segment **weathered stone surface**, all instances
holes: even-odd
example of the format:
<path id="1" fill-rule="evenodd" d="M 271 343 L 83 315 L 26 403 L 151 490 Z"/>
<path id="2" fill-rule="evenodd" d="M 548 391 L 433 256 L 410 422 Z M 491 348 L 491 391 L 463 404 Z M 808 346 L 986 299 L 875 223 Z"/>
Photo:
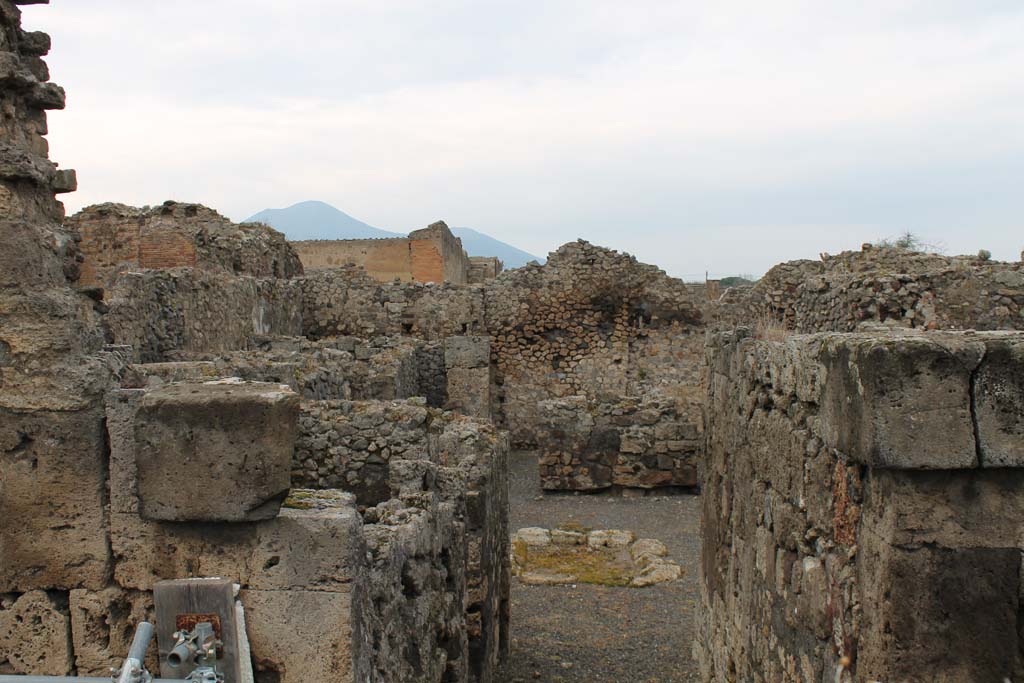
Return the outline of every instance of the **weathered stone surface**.
<path id="1" fill-rule="evenodd" d="M 210 523 L 194 525 L 146 520 L 134 515 L 114 513 L 111 520 L 111 540 L 115 558 L 115 579 L 122 587 L 148 590 L 159 580 L 200 576 L 220 576 L 234 579 L 247 588 L 266 590 L 306 590 L 332 592 L 347 592 L 357 571 L 361 521 L 355 510 L 352 495 L 338 492 L 325 504 L 321 498 L 305 499 L 300 491 L 295 505 L 311 505 L 308 509 L 283 507 L 278 516 L 267 521 L 236 523 Z"/>
<path id="2" fill-rule="evenodd" d="M 682 570 L 680 566 L 673 562 L 659 560 L 648 563 L 631 581 L 630 585 L 634 587 L 645 587 L 677 580 L 682 574 Z"/>
<path id="3" fill-rule="evenodd" d="M 925 547 L 910 549 L 882 547 L 871 553 L 872 564 L 864 563 L 865 600 L 871 600 L 873 609 L 866 610 L 857 673 L 866 680 L 912 680 L 927 672 L 931 680 L 953 681 L 1015 680 L 1024 673 L 1024 658 L 1020 650 L 1019 632 L 1021 551 L 1017 548 L 975 548 L 961 549 Z"/>
<path id="4" fill-rule="evenodd" d="M 203 353 L 225 352 L 253 348 L 257 337 L 272 335 L 299 335 L 302 328 L 302 304 L 300 287 L 296 281 L 273 278 L 238 277 L 222 272 L 183 268 L 168 270 L 125 271 L 105 290 L 104 303 L 109 310 L 104 316 L 104 326 L 115 343 L 132 346 L 135 362 L 160 362 L 176 351 Z"/>
<path id="5" fill-rule="evenodd" d="M 146 393 L 143 389 L 118 389 L 107 393 L 105 414 L 108 444 L 110 451 L 109 474 L 110 480 L 110 511 L 116 513 L 138 514 L 139 508 L 137 477 L 135 426 L 138 407 Z"/>
<path id="6" fill-rule="evenodd" d="M 534 527 L 528 527 L 517 530 L 514 540 L 522 543 L 529 547 L 542 547 L 552 544 L 552 535 L 549 529 Z"/>
<path id="7" fill-rule="evenodd" d="M 874 336 L 830 337 L 823 343 L 822 356 L 826 377 L 822 398 L 822 425 L 827 442 L 859 463 L 872 466 L 929 469 L 975 468 L 978 464 L 971 410 L 971 379 L 985 352 L 984 345 L 968 336 L 941 336 L 937 334 L 893 337 Z"/>
<path id="8" fill-rule="evenodd" d="M 703 480 L 701 625 L 695 650 L 704 680 L 834 680 L 842 657 L 848 659 L 842 680 L 1012 680 L 1024 671 L 1019 638 L 1021 541 L 1024 537 L 1024 469 L 979 467 L 973 458 L 951 459 L 951 454 L 974 447 L 971 413 L 983 392 L 979 362 L 993 336 L 979 333 L 874 333 L 798 336 L 774 342 L 737 334 L 708 335 L 708 459 Z"/>
<path id="9" fill-rule="evenodd" d="M 665 557 L 668 553 L 668 548 L 661 542 L 656 539 L 642 538 L 635 541 L 630 548 L 630 552 L 634 561 L 641 562 L 639 561 L 649 562 L 657 558 Z"/>
<path id="10" fill-rule="evenodd" d="M 574 531 L 570 531 L 559 529 L 550 530 L 551 543 L 555 545 L 565 545 L 570 546 L 581 545 L 585 545 L 587 541 L 587 535 L 583 533 Z"/>
<path id="11" fill-rule="evenodd" d="M 242 590 L 240 594 L 257 681 L 274 680 L 284 683 L 297 683 L 353 680 L 351 595 L 347 593 L 325 593 L 318 591 Z"/>
<path id="12" fill-rule="evenodd" d="M 446 407 L 468 416 L 484 418 L 491 418 L 492 388 L 492 373 L 488 367 L 474 368 L 467 368 L 455 367 L 447 370 L 447 398 Z"/>
<path id="13" fill-rule="evenodd" d="M 298 437 L 296 442 L 293 480 L 300 485 L 318 488 L 342 488 L 355 494 L 357 503 L 371 507 L 390 498 L 389 473 L 392 459 L 425 459 L 428 451 L 428 426 L 433 416 L 422 399 L 411 399 L 406 401 L 304 401 L 301 406 Z"/>
<path id="14" fill-rule="evenodd" d="M 588 533 L 587 545 L 592 548 L 604 548 L 615 549 L 624 548 L 630 545 L 635 539 L 635 535 L 632 531 L 618 530 L 596 530 Z"/>
<path id="15" fill-rule="evenodd" d="M 975 373 L 973 385 L 980 458 L 982 467 L 1024 467 L 1024 342 L 1019 335 L 1010 333 L 1003 335 L 992 333 L 984 336 L 986 351 L 985 357 Z"/>
<path id="16" fill-rule="evenodd" d="M 103 413 L 98 409 L 73 412 L 41 412 L 20 413 L 0 409 L 0 520 L 0 592 L 17 592 L 35 589 L 103 588 L 111 565 L 105 510 L 106 488 L 104 452 Z"/>
<path id="17" fill-rule="evenodd" d="M 109 676 L 111 668 L 119 667 L 128 652 L 137 624 L 143 621 L 154 621 L 153 602 L 151 592 L 127 590 L 112 586 L 99 591 L 79 589 L 70 591 L 70 630 L 74 647 L 74 665 L 79 675 L 101 677 Z M 148 651 L 146 662 L 148 670 L 152 672 L 159 671 L 157 648 L 154 644 Z"/>
<path id="18" fill-rule="evenodd" d="M 780 331 L 792 330 L 802 333 L 833 331 L 851 332 L 873 324 L 890 329 L 958 329 L 995 330 L 1020 329 L 1024 298 L 1024 264 L 1017 262 L 1004 263 L 967 256 L 948 256 L 895 248 L 881 248 L 868 245 L 865 249 L 833 255 L 823 254 L 820 259 L 792 261 L 775 266 L 752 287 L 729 289 L 716 306 L 718 319 L 731 324 L 774 323 Z"/>
<path id="19" fill-rule="evenodd" d="M 1024 469 L 982 469 L 969 471 L 871 471 L 864 481 L 863 518 L 874 534 L 894 544 L 911 547 L 922 546 L 1003 548 L 1016 546 L 1024 536 Z"/>
<path id="20" fill-rule="evenodd" d="M 148 392 L 140 402 L 135 419 L 136 457 L 140 514 L 148 519 L 172 521 L 239 521 L 269 519 L 275 516 L 290 487 L 292 453 L 295 441 L 299 398 L 288 386 L 227 380 L 218 382 L 173 384 Z"/>
<path id="21" fill-rule="evenodd" d="M 119 271 L 189 266 L 226 271 L 238 275 L 287 278 L 302 274 L 302 267 L 298 257 L 282 234 L 265 225 L 252 224 L 236 225 L 213 210 L 201 205 L 168 201 L 157 207 L 141 209 L 114 203 L 89 206 L 67 219 L 66 224 L 81 235 L 81 248 L 84 256 L 82 284 L 103 287 L 110 285 Z"/>
<path id="22" fill-rule="evenodd" d="M 444 339 L 444 351 L 446 368 L 486 368 L 490 366 L 490 352 L 491 348 L 489 336 L 449 336 Z"/>
<path id="23" fill-rule="evenodd" d="M 634 532 L 618 530 L 595 530 L 584 533 L 528 527 L 515 532 L 513 547 L 513 571 L 522 583 L 529 585 L 561 585 L 584 583 L 612 586 L 645 587 L 678 579 L 682 573 L 681 566 L 665 557 L 667 549 L 661 542 L 654 539 L 635 540 Z"/>
<path id="24" fill-rule="evenodd" d="M 573 489 L 590 490 L 616 486 L 647 489 L 665 486 L 695 486 L 698 482 L 698 456 L 702 449 L 698 426 L 692 425 L 692 416 L 680 407 L 680 399 L 655 389 L 641 397 L 624 397 L 617 400 L 593 401 L 584 396 L 572 396 L 542 401 L 539 407 L 537 434 L 540 442 L 541 481 L 544 489 Z"/>
<path id="25" fill-rule="evenodd" d="M 0 596 L 0 662 L 5 663 L 12 673 L 61 676 L 70 675 L 73 666 L 70 636 L 70 625 L 66 605 L 60 605 L 59 600 L 43 591 L 32 591 L 19 596 L 13 595 Z"/>

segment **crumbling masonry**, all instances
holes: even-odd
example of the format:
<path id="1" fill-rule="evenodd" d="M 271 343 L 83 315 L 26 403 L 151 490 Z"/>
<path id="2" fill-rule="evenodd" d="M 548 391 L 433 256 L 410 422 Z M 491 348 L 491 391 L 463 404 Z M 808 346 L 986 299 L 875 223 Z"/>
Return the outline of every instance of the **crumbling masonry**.
<path id="1" fill-rule="evenodd" d="M 694 650 L 705 681 L 988 680 L 1022 677 L 1022 590 L 1024 385 L 1024 265 L 872 248 L 777 266 L 753 287 L 714 292 L 670 278 L 657 268 L 582 241 L 561 246 L 546 263 L 500 273 L 495 263 L 447 283 L 377 281 L 355 264 L 304 270 L 292 246 L 270 228 L 237 225 L 200 205 L 173 202 L 145 209 L 103 203 L 66 220 L 54 194 L 74 190 L 75 176 L 47 160 L 45 110 L 63 107 L 63 91 L 48 81 L 46 35 L 21 31 L 17 2 L 0 0 L 0 240 L 0 595 L 0 673 L 102 675 L 125 654 L 133 622 L 153 617 L 153 585 L 164 579 L 220 575 L 238 583 L 257 681 L 488 682 L 508 652 L 510 565 L 507 466 L 510 446 L 536 450 L 544 488 L 583 491 L 677 487 L 704 495 L 701 628 Z"/>

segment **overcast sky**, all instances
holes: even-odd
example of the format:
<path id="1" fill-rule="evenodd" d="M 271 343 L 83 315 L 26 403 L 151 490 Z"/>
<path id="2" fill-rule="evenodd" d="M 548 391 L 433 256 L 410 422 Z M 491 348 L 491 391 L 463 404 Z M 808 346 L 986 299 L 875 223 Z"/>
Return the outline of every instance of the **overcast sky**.
<path id="1" fill-rule="evenodd" d="M 560 0 L 496 2 L 477 0 L 174 0 L 53 0 L 53 5 L 25 6 L 25 26 L 52 34 L 51 73 L 68 90 L 68 110 L 50 114 L 51 158 L 78 171 L 80 190 L 64 198 L 69 211 L 105 200 L 140 205 L 171 199 L 204 203 L 239 221 L 260 210 L 317 198 L 377 227 L 406 231 L 442 218 L 454 226 L 470 226 L 539 255 L 577 238 L 627 251 L 678 276 L 760 274 L 777 262 L 846 249 L 909 229 L 957 254 L 987 248 L 1001 260 L 1018 260 L 1024 243 L 1024 4 L 1018 0 L 722 0 Z"/>

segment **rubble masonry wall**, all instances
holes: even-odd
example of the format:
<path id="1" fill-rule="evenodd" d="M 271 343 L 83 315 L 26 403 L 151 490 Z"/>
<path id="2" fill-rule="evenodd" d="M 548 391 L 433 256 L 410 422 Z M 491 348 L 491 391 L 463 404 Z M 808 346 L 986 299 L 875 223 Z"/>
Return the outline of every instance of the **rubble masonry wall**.
<path id="1" fill-rule="evenodd" d="M 1024 428 L 1021 407 L 1024 394 L 1024 335 L 1017 333 L 879 333 L 794 336 L 775 342 L 757 340 L 743 330 L 708 335 L 707 451 L 703 487 L 700 629 L 695 647 L 704 680 L 832 680 L 842 658 L 846 661 L 842 680 L 930 680 L 939 673 L 951 680 L 998 680 L 1021 676 L 1022 575 Z"/>
<path id="2" fill-rule="evenodd" d="M 112 203 L 89 206 L 67 219 L 65 226 L 79 235 L 83 258 L 81 281 L 84 286 L 108 287 L 120 272 L 128 270 L 188 267 L 219 270 L 258 277 L 290 278 L 303 273 L 302 264 L 282 234 L 266 226 L 255 224 L 237 225 L 206 206 L 169 201 L 158 207 L 138 208 Z"/>

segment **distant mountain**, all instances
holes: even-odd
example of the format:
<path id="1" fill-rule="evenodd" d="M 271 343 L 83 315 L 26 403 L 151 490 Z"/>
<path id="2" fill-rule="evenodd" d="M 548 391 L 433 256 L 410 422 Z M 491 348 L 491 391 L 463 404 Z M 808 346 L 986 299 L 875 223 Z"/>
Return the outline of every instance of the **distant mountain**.
<path id="1" fill-rule="evenodd" d="M 470 256 L 496 256 L 502 261 L 506 269 L 517 268 L 525 265 L 531 261 L 537 261 L 544 264 L 545 259 L 537 257 L 473 229 L 465 227 L 452 228 L 453 234 L 462 240 L 463 247 Z"/>
<path id="2" fill-rule="evenodd" d="M 399 237 L 405 234 L 379 229 L 362 222 L 326 203 L 319 201 L 305 201 L 283 209 L 265 209 L 242 222 L 259 222 L 267 224 L 284 233 L 289 240 L 332 239 L 354 239 Z M 453 234 L 461 238 L 464 249 L 471 256 L 496 256 L 503 262 L 506 269 L 521 267 L 533 259 L 543 264 L 544 260 L 473 229 L 464 227 L 452 229 Z"/>
<path id="3" fill-rule="evenodd" d="M 283 209 L 266 209 L 248 218 L 243 222 L 262 222 L 284 233 L 287 238 L 294 241 L 316 239 L 357 239 L 395 237 L 404 235 L 373 227 L 356 219 L 326 203 L 318 201 L 305 201 Z"/>

